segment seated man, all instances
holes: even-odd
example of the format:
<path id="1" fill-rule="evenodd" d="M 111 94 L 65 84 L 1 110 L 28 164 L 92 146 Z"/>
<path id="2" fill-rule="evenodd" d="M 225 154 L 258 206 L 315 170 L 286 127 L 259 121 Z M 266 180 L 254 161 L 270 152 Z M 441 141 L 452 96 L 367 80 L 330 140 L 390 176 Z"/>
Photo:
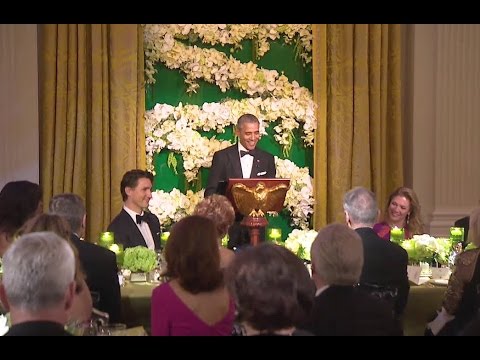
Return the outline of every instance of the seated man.
<path id="1" fill-rule="evenodd" d="M 9 248 L 3 258 L 3 278 L 0 287 L 0 299 L 10 312 L 12 326 L 5 336 L 58 336 L 71 335 L 63 329 L 68 319 L 68 313 L 73 303 L 75 288 L 75 256 L 70 244 L 52 232 L 38 232 L 21 236 Z"/>
<path id="2" fill-rule="evenodd" d="M 86 210 L 82 198 L 76 194 L 68 193 L 55 195 L 50 201 L 49 206 L 49 213 L 58 215 L 63 218 L 69 223 L 71 232 L 70 238 L 74 246 L 77 248 L 81 264 L 86 274 L 86 282 L 92 294 L 93 306 L 99 310 L 108 313 L 111 322 L 117 322 L 121 320 L 121 295 L 117 272 L 118 272 L 115 253 L 98 245 L 82 240 L 85 234 L 86 222 Z"/>
<path id="3" fill-rule="evenodd" d="M 394 313 L 398 318 L 403 314 L 407 301 L 410 288 L 407 271 L 408 255 L 405 249 L 398 245 L 390 241 L 386 241 L 377 235 L 377 233 L 373 230 L 373 226 L 379 213 L 375 195 L 367 189 L 362 187 L 357 187 L 345 193 L 343 206 L 347 225 L 358 233 L 362 240 L 364 256 L 364 263 L 360 280 L 360 284 L 364 289 L 385 299 L 389 297 L 394 307 Z"/>
<path id="4" fill-rule="evenodd" d="M 121 181 L 121 192 L 124 203 L 123 208 L 119 214 L 114 218 L 106 230 L 113 232 L 116 243 L 123 244 L 124 248 L 139 246 L 144 246 L 153 250 L 161 248 L 160 235 L 160 224 L 157 216 L 147 211 L 152 192 L 153 176 L 150 172 L 142 170 L 136 169 L 125 173 Z"/>
<path id="5" fill-rule="evenodd" d="M 393 318 L 391 306 L 387 303 L 363 291 L 355 286 L 359 281 L 364 263 L 364 251 L 362 241 L 358 234 L 343 224 L 331 224 L 319 231 L 311 247 L 312 276 L 317 288 L 315 300 L 306 328 L 318 336 L 383 336 L 402 335 L 401 327 L 397 321 Z"/>

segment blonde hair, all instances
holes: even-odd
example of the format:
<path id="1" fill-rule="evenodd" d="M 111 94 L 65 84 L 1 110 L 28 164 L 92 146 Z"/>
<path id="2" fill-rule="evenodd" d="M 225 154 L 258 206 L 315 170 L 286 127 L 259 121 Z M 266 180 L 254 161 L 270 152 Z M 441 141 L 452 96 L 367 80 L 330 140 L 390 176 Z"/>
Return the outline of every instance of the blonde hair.
<path id="1" fill-rule="evenodd" d="M 405 228 L 413 235 L 416 234 L 423 234 L 423 222 L 421 216 L 421 209 L 418 198 L 415 192 L 411 189 L 407 187 L 400 187 L 390 194 L 387 202 L 384 214 L 384 220 L 388 220 L 388 210 L 391 203 L 394 197 L 399 196 L 404 197 L 408 200 L 410 204 L 409 215 L 407 215 L 406 224 Z"/>
<path id="2" fill-rule="evenodd" d="M 364 260 L 362 239 L 355 231 L 343 224 L 331 224 L 320 230 L 317 235 L 311 247 L 311 258 L 315 273 L 328 284 L 335 285 L 353 285 L 357 284 L 360 278 Z"/>
<path id="3" fill-rule="evenodd" d="M 79 293 L 82 289 L 86 275 L 81 265 L 78 250 L 72 242 L 70 238 L 71 229 L 69 223 L 65 219 L 58 215 L 54 214 L 45 214 L 45 213 L 36 216 L 27 221 L 18 231 L 19 236 L 32 233 L 49 231 L 54 233 L 66 241 L 71 246 L 75 259 L 75 271 L 76 293 Z"/>

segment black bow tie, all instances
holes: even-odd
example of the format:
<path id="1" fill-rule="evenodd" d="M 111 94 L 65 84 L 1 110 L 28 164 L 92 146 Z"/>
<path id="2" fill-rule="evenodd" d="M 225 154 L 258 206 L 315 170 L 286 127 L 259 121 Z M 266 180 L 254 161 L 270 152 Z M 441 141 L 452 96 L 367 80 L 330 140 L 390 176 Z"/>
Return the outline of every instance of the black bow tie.
<path id="1" fill-rule="evenodd" d="M 137 224 L 141 224 L 142 221 L 145 221 L 145 215 L 136 215 L 136 222 Z"/>
<path id="2" fill-rule="evenodd" d="M 253 150 L 249 151 L 240 150 L 240 156 L 242 157 L 246 155 L 249 155 L 254 156 L 254 154 Z"/>

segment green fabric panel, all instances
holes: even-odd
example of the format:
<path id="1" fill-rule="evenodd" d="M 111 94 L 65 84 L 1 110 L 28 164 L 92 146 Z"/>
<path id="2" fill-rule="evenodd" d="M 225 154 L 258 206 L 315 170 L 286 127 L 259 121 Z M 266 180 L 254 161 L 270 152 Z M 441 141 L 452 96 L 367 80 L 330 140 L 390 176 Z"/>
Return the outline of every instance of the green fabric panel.
<path id="1" fill-rule="evenodd" d="M 156 103 L 166 103 L 176 107 L 180 103 L 201 105 L 206 102 L 218 102 L 225 98 L 239 99 L 246 98 L 246 94 L 234 89 L 230 89 L 224 93 L 215 85 L 200 81 L 197 93 L 187 94 L 183 73 L 177 70 L 169 70 L 162 64 L 157 64 L 156 84 L 146 86 L 146 110 L 152 109 Z M 268 69 L 275 69 L 280 73 L 284 72 L 290 82 L 296 80 L 299 84 L 312 90 L 313 79 L 311 65 L 304 66 L 300 60 L 295 60 L 295 46 L 291 44 L 285 44 L 278 40 L 270 43 L 270 49 L 263 57 L 256 61 L 259 66 Z M 179 154 L 175 154 L 178 175 L 167 165 L 168 151 L 164 150 L 154 157 L 155 172 L 154 189 L 160 189 L 167 191 L 177 188 L 183 192 L 189 189 L 196 191 L 200 189 L 200 184 L 205 188 L 208 177 L 209 169 L 201 169 L 199 183 L 187 184 L 183 175 L 182 159 Z M 300 132 L 294 132 L 295 137 L 289 158 L 299 167 L 308 167 L 312 176 L 313 154 L 313 147 L 307 148 L 303 146 Z M 268 135 L 263 137 L 259 142 L 259 147 L 279 157 L 284 158 L 281 147 L 273 138 L 273 129 L 276 123 L 272 123 L 267 129 Z M 280 227 L 282 231 L 282 237 L 284 241 L 293 228 L 289 224 L 289 212 L 285 211 L 277 217 L 268 217 L 270 227 Z M 254 61 L 252 46 L 252 41 L 247 40 L 242 43 L 242 49 L 233 52 L 233 56 L 243 62 Z M 224 134 L 218 134 L 212 131 L 201 134 L 210 138 L 215 135 L 219 139 L 225 139 L 235 143 L 234 129 L 228 128 Z M 230 54 L 230 47 L 215 46 L 217 50 Z M 197 46 L 206 47 L 205 44 L 198 43 Z"/>

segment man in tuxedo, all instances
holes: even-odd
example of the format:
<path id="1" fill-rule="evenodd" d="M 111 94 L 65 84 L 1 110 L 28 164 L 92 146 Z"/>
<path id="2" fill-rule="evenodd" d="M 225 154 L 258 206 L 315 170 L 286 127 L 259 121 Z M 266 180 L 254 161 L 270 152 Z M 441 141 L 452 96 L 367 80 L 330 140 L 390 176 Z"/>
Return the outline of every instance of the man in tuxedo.
<path id="1" fill-rule="evenodd" d="M 330 224 L 319 231 L 311 247 L 312 278 L 317 288 L 313 308 L 304 327 L 318 336 L 378 336 L 401 335 L 402 333 L 399 323 L 392 316 L 392 310 L 390 305 L 356 287 L 361 275 L 364 264 L 364 251 L 361 238 L 357 233 L 343 224 Z"/>
<path id="2" fill-rule="evenodd" d="M 345 193 L 343 205 L 347 225 L 358 233 L 362 239 L 364 254 L 364 263 L 360 280 L 360 286 L 372 293 L 379 295 L 383 294 L 388 297 L 387 291 L 391 293 L 391 301 L 393 301 L 394 313 L 397 318 L 403 313 L 406 306 L 410 287 L 407 273 L 408 255 L 405 249 L 395 243 L 383 239 L 378 236 L 372 228 L 375 223 L 379 213 L 375 195 L 370 191 L 362 187 L 357 187 Z"/>
<path id="3" fill-rule="evenodd" d="M 75 290 L 75 257 L 71 245 L 53 232 L 38 232 L 24 235 L 15 240 L 3 257 L 3 278 L 0 287 L 0 297 L 3 303 L 9 311 L 12 325 L 5 336 L 66 336 L 71 335 L 63 329 L 68 320 L 68 312 L 72 307 Z"/>
<path id="4" fill-rule="evenodd" d="M 216 193 L 221 182 L 227 182 L 229 178 L 275 178 L 276 174 L 275 161 L 272 155 L 256 147 L 260 137 L 260 124 L 258 118 L 251 114 L 245 114 L 239 117 L 235 130 L 239 142 L 227 148 L 216 152 L 213 157 L 207 186 L 205 190 L 205 197 L 210 195 Z M 249 237 L 248 230 L 239 224 L 242 218 L 242 214 L 236 214 L 236 222 L 230 227 L 229 234 L 229 242 L 228 247 L 232 249 L 249 243 Z"/>
<path id="5" fill-rule="evenodd" d="M 143 246 L 153 250 L 161 248 L 160 235 L 160 224 L 157 216 L 147 211 L 149 202 L 152 197 L 153 174 L 147 171 L 136 169 L 125 173 L 121 181 L 120 189 L 124 203 L 123 208 L 119 214 L 113 219 L 107 229 L 109 231 L 114 232 L 115 243 L 123 244 L 125 249 L 130 247 Z"/>
<path id="6" fill-rule="evenodd" d="M 117 266 L 115 253 L 102 247 L 83 240 L 86 226 L 86 210 L 82 198 L 76 194 L 70 193 L 66 193 L 53 196 L 49 204 L 49 212 L 61 216 L 69 223 L 71 230 L 71 240 L 78 250 L 78 252 L 81 264 L 86 274 L 86 282 L 92 294 L 93 306 L 98 309 L 109 314 L 109 318 L 111 322 L 117 322 L 121 321 L 121 297 Z"/>

